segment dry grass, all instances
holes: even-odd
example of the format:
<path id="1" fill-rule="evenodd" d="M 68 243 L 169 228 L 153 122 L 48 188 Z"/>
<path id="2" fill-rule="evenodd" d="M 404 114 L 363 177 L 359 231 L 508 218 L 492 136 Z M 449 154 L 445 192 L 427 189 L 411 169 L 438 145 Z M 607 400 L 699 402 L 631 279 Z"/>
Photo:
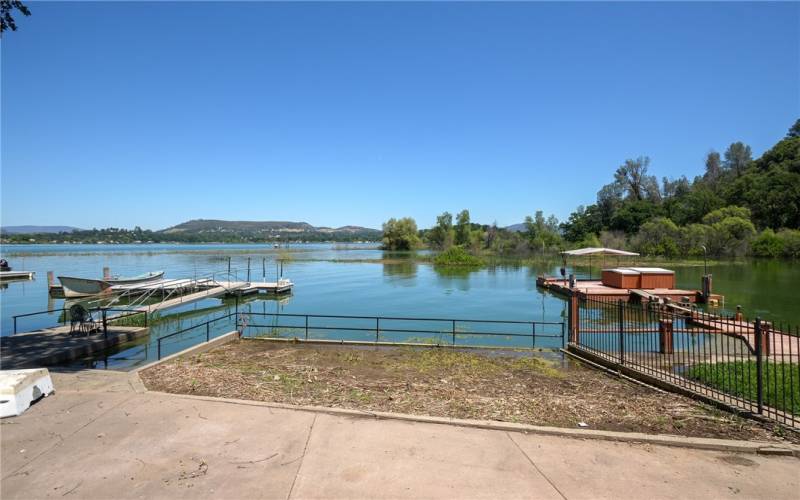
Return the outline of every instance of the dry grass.
<path id="1" fill-rule="evenodd" d="M 144 371 L 141 376 L 148 388 L 167 392 L 228 397 L 286 403 L 474 419 L 482 419 L 552 426 L 575 427 L 582 421 L 595 429 L 675 434 L 688 436 L 767 440 L 780 440 L 779 436 L 753 422 L 711 408 L 684 397 L 653 390 L 585 367 L 569 359 L 534 357 L 531 353 L 473 351 L 435 348 L 388 347 L 365 347 L 280 343 L 246 338 L 202 354 L 180 358 Z"/>

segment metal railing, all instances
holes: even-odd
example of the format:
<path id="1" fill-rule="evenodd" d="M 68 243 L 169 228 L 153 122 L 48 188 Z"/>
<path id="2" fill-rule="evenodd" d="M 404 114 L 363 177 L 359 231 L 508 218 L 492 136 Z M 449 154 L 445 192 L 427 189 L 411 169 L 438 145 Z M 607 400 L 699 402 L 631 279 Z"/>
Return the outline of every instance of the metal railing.
<path id="1" fill-rule="evenodd" d="M 585 297 L 571 297 L 578 303 L 569 307 L 569 343 L 594 354 L 609 364 L 619 368 L 623 367 L 751 413 L 762 415 L 791 427 L 800 427 L 800 329 L 784 324 L 775 324 L 756 318 L 750 322 L 739 314 L 732 316 L 713 315 L 688 307 L 678 307 L 650 302 L 639 304 Z"/>
<path id="2" fill-rule="evenodd" d="M 94 313 L 100 313 L 100 320 L 103 326 L 103 331 L 107 336 L 108 330 L 108 323 L 117 321 L 124 318 L 139 315 L 143 315 L 143 327 L 148 327 L 148 315 L 147 311 L 142 311 L 118 308 L 93 307 L 87 309 L 94 318 Z M 70 309 L 61 309 L 47 310 L 21 314 L 13 316 L 13 335 L 18 335 L 18 319 L 20 318 L 57 313 L 61 314 L 58 324 L 65 325 L 71 321 Z M 107 313 L 120 313 L 109 317 Z"/>
<path id="3" fill-rule="evenodd" d="M 523 342 L 502 346 L 510 348 L 536 348 L 538 340 L 549 339 L 550 348 L 565 346 L 566 324 L 561 322 L 481 320 L 470 319 L 400 317 L 299 314 L 252 312 L 233 312 L 157 338 L 158 360 L 162 357 L 162 343 L 195 330 L 198 335 L 205 335 L 207 342 L 212 338 L 211 325 L 235 316 L 235 328 L 244 336 L 259 336 L 258 329 L 267 329 L 266 335 L 311 340 L 355 341 L 369 343 L 424 344 L 434 346 L 475 346 L 466 342 L 458 343 L 458 339 L 486 337 L 490 338 L 501 337 L 509 339 L 531 339 Z M 415 342 L 416 338 L 402 340 L 402 335 L 416 335 L 421 334 L 437 335 L 437 339 L 425 339 Z M 273 322 L 269 324 L 250 322 L 254 318 L 273 318 Z M 488 324 L 487 329 L 473 330 L 464 327 Z M 443 325 L 436 328 L 425 328 L 425 323 Z M 329 336 L 335 332 L 335 339 Z"/>

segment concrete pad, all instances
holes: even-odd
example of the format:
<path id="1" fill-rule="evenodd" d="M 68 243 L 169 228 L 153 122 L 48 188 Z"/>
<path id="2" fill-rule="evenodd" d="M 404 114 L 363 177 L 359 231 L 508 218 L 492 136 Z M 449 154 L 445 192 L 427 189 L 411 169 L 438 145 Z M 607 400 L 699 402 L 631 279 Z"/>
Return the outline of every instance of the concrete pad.
<path id="1" fill-rule="evenodd" d="M 631 497 L 652 499 L 723 498 L 795 498 L 800 487 L 800 462 L 794 457 L 768 457 L 752 454 L 738 454 L 657 446 L 560 438 L 536 435 L 510 434 L 541 471 L 569 499 L 627 498 Z"/>
<path id="2" fill-rule="evenodd" d="M 562 498 L 509 439 L 506 433 L 446 426 L 336 417 L 328 415 L 318 415 L 291 498 L 519 498 L 523 497 Z"/>
<path id="3" fill-rule="evenodd" d="M 376 497 L 535 498 L 794 498 L 800 486 L 798 458 L 765 456 L 540 435 L 418 422 L 373 419 L 277 408 L 255 403 L 137 392 L 127 375 L 89 371 L 58 375 L 68 388 L 36 403 L 25 414 L 0 421 L 2 476 L 0 498 L 40 498 L 72 496 L 82 498 L 371 498 Z"/>
<path id="4" fill-rule="evenodd" d="M 50 397 L 40 400 L 21 416 L 0 420 L 0 436 L 2 443 L 0 454 L 3 481 L 41 454 L 50 451 L 55 447 L 63 444 L 65 440 L 82 428 L 93 422 L 101 415 L 130 398 L 130 394 L 101 393 L 83 394 L 71 394 L 58 391 Z"/>
<path id="5" fill-rule="evenodd" d="M 133 373 L 108 370 L 81 370 L 75 372 L 63 371 L 65 372 L 51 371 L 51 375 L 59 393 L 70 392 L 100 391 L 105 392 L 144 392 L 145 390 L 138 377 Z"/>
<path id="6" fill-rule="evenodd" d="M 313 418 L 311 414 L 207 402 L 201 402 L 142 394 L 130 394 L 125 402 L 102 415 L 64 440 L 55 452 L 45 453 L 2 481 L 0 495 L 3 499 L 60 497 L 68 493 L 83 498 L 138 498 L 167 497 L 174 498 L 221 497 L 225 498 L 286 497 L 296 474 Z M 14 440 L 15 428 L 3 433 L 3 448 L 8 440 Z M 36 427 L 35 423 L 25 420 L 22 427 Z"/>
<path id="7" fill-rule="evenodd" d="M 4 418 L 19 415 L 29 408 L 32 403 L 40 398 L 45 397 L 53 393 L 54 389 L 48 370 L 44 368 L 32 368 L 34 369 L 6 370 L 0 371 L 0 418 Z"/>

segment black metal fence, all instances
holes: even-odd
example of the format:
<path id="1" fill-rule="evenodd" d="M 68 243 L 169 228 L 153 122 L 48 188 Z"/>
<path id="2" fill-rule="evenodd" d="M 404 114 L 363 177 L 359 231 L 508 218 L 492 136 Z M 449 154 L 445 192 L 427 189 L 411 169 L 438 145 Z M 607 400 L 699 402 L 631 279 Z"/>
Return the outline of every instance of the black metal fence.
<path id="1" fill-rule="evenodd" d="M 265 336 L 279 338 L 377 343 L 422 344 L 434 346 L 532 348 L 559 348 L 565 345 L 566 324 L 561 322 L 480 320 L 470 319 L 358 316 L 269 313 L 263 312 L 242 312 L 223 315 L 208 321 L 157 338 L 157 355 L 160 360 L 164 354 L 161 343 L 176 343 L 191 338 L 201 341 L 204 335 L 206 342 L 214 337 L 215 325 L 235 317 L 235 328 L 247 337 Z"/>
<path id="2" fill-rule="evenodd" d="M 107 334 L 108 326 L 113 326 L 126 318 L 138 317 L 142 319 L 137 321 L 137 325 L 144 327 L 148 327 L 148 312 L 121 308 L 106 308 L 99 307 L 87 309 L 91 315 L 93 320 L 101 324 L 103 333 Z M 18 334 L 18 327 L 21 319 L 24 318 L 46 315 L 59 314 L 55 322 L 59 325 L 65 325 L 71 322 L 72 319 L 70 309 L 55 309 L 15 315 L 13 317 L 13 336 Z"/>
<path id="3" fill-rule="evenodd" d="M 572 296 L 569 317 L 569 343 L 598 356 L 605 361 L 692 391 L 746 411 L 759 414 L 792 427 L 800 427 L 800 329 L 759 319 L 749 320 L 738 314 L 734 316 L 714 315 L 699 311 L 692 307 L 652 302 L 637 303 Z"/>

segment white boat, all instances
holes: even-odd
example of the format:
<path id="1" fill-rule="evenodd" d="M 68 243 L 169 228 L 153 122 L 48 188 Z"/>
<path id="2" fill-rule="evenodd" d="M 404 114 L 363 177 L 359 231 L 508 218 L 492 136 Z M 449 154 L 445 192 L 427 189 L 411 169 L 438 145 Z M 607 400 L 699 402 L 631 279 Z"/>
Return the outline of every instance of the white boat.
<path id="1" fill-rule="evenodd" d="M 162 278 L 164 274 L 164 271 L 155 271 L 132 277 L 121 277 L 117 276 L 104 278 L 104 281 L 112 285 L 123 285 L 141 283 L 158 280 Z"/>
<path id="2" fill-rule="evenodd" d="M 111 288 L 111 284 L 99 279 L 94 279 L 74 277 L 60 276 L 57 278 L 62 285 L 64 296 L 69 298 L 76 297 L 81 297 L 100 294 Z"/>
<path id="3" fill-rule="evenodd" d="M 165 271 L 156 271 L 132 277 L 110 277 L 103 279 L 96 279 L 61 276 L 58 277 L 63 289 L 64 296 L 69 298 L 78 297 L 82 297 L 100 294 L 110 290 L 113 285 L 124 285 L 142 283 L 159 280 L 163 275 Z"/>

